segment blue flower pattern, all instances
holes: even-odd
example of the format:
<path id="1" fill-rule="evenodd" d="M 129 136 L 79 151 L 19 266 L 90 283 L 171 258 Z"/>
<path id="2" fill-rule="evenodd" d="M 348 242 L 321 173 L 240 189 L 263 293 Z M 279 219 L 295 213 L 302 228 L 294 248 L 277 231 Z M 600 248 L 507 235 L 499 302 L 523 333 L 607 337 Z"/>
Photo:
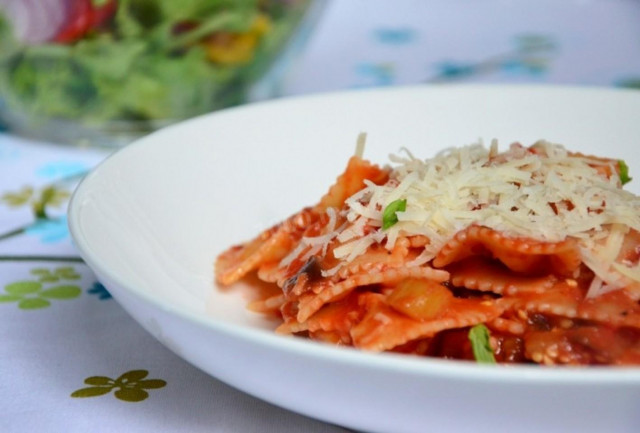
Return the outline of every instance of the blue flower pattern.
<path id="1" fill-rule="evenodd" d="M 88 291 L 88 293 L 97 296 L 99 300 L 105 300 L 112 299 L 112 296 L 104 286 L 99 282 L 95 282 L 92 286 Z"/>
<path id="2" fill-rule="evenodd" d="M 360 83 L 353 87 L 383 86 L 389 86 L 393 84 L 395 80 L 395 70 L 393 64 L 383 64 L 363 63 L 356 66 L 356 74 L 358 75 Z"/>
<path id="3" fill-rule="evenodd" d="M 556 52 L 557 44 L 552 37 L 542 34 L 518 34 L 512 40 L 513 50 L 502 55 L 478 61 L 470 62 L 462 60 L 444 59 L 432 66 L 432 73 L 428 74 L 425 81 L 433 82 L 468 80 L 481 75 L 500 73 L 506 76 L 525 76 L 536 79 L 543 78 Z M 388 86 L 397 83 L 397 72 L 395 62 L 379 60 L 355 64 L 354 71 L 356 83 L 351 87 Z M 420 34 L 412 28 L 398 27 L 381 27 L 373 30 L 371 36 L 374 43 L 382 47 L 387 46 L 400 47 L 409 46 L 416 43 Z"/>
<path id="4" fill-rule="evenodd" d="M 39 237 L 41 242 L 47 244 L 55 243 L 63 241 L 70 237 L 67 222 L 67 217 L 65 216 L 55 218 L 38 220 L 24 231 L 28 235 Z"/>
<path id="5" fill-rule="evenodd" d="M 389 45 L 402 45 L 409 44 L 415 41 L 417 34 L 415 30 L 408 28 L 378 28 L 373 31 L 374 39 L 379 43 Z"/>
<path id="6" fill-rule="evenodd" d="M 55 161 L 47 163 L 36 170 L 36 174 L 40 177 L 51 179 L 61 179 L 70 178 L 83 175 L 89 170 L 85 163 L 77 161 L 69 161 L 63 160 L 61 161 Z"/>

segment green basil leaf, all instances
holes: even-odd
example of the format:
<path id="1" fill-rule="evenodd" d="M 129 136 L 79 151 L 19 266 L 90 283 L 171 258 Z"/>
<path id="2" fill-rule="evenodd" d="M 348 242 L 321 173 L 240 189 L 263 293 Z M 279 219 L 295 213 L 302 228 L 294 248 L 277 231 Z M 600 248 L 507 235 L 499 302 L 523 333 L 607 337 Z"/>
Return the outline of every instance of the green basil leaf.
<path id="1" fill-rule="evenodd" d="M 629 175 L 629 168 L 627 164 L 622 160 L 618 160 L 619 174 L 620 179 L 622 184 L 623 185 L 631 181 L 632 179 Z"/>
<path id="2" fill-rule="evenodd" d="M 488 328 L 483 324 L 477 324 L 471 328 L 468 334 L 468 337 L 471 343 L 473 353 L 475 358 L 478 363 L 486 363 L 495 364 L 496 362 L 493 352 L 489 342 L 490 334 Z"/>
<path id="3" fill-rule="evenodd" d="M 383 212 L 382 223 L 382 229 L 385 230 L 392 226 L 398 222 L 397 212 L 402 212 L 406 210 L 406 199 L 399 199 L 392 202 L 387 205 Z"/>

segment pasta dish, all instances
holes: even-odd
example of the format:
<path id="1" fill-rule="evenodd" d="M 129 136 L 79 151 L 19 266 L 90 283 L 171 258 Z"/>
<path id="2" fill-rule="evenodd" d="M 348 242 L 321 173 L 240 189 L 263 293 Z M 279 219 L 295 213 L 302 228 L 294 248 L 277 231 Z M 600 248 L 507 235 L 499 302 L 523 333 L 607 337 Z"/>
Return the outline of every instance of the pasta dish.
<path id="1" fill-rule="evenodd" d="M 625 162 L 568 151 L 564 146 L 541 140 L 527 147 L 516 142 L 501 152 L 495 139 L 488 147 L 480 143 L 445 150 L 430 159 L 421 160 L 406 150 L 390 157 L 389 165 L 380 166 L 363 159 L 364 134 L 346 168 L 317 204 L 305 208 L 247 242 L 230 247 L 218 257 L 215 266 L 216 281 L 226 287 L 252 274 L 278 290 L 249 304 L 249 309 L 281 318 L 277 332 L 375 352 L 390 352 L 491 363 L 533 363 L 545 365 L 640 365 L 640 198 L 622 188 L 630 179 Z"/>

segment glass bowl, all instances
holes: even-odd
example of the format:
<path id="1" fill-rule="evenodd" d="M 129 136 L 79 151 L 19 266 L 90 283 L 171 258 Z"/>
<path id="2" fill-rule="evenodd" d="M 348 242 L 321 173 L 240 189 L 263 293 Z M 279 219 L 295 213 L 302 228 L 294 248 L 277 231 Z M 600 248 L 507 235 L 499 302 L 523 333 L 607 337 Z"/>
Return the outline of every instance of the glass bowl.
<path id="1" fill-rule="evenodd" d="M 195 116 L 250 101 L 256 95 L 260 98 L 273 97 L 278 76 L 307 38 L 322 9 L 322 1 L 304 0 L 191 0 L 184 2 L 166 0 L 0 0 L 0 121 L 13 133 L 49 141 L 75 145 L 118 147 L 159 128 Z"/>

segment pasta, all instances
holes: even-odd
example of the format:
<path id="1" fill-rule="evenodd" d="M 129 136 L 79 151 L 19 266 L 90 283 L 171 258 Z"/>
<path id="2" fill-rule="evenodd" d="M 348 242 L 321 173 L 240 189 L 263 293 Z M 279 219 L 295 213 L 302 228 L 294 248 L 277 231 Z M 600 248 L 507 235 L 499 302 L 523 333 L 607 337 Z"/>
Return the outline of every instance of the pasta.
<path id="1" fill-rule="evenodd" d="M 420 160 L 407 151 L 390 157 L 390 165 L 381 167 L 362 158 L 364 138 L 361 134 L 356 153 L 348 162 L 347 167 L 316 205 L 304 209 L 245 243 L 233 246 L 219 256 L 214 267 L 217 283 L 228 286 L 250 275 L 280 288 L 276 294 L 250 303 L 249 309 L 281 318 L 277 332 L 377 352 L 388 351 L 413 355 L 503 363 L 533 363 L 545 365 L 640 365 L 640 198 L 622 188 L 629 179 L 625 162 L 570 152 L 560 145 L 541 140 L 528 147 L 515 143 L 501 153 L 495 140 L 488 148 L 480 143 L 445 150 L 430 159 Z"/>

